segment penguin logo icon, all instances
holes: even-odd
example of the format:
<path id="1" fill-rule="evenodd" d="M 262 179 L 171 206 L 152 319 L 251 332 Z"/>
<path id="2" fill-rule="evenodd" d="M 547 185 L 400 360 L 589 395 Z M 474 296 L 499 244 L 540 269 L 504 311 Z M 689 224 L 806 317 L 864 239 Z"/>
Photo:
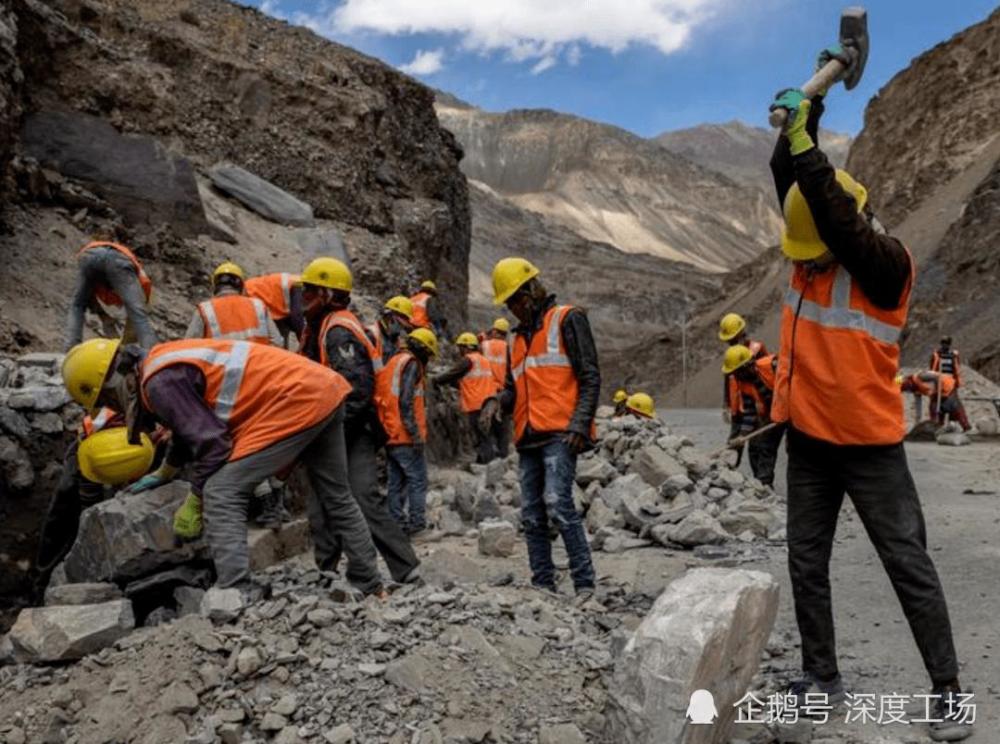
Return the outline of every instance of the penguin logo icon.
<path id="1" fill-rule="evenodd" d="M 718 715 L 713 695 L 709 690 L 699 689 L 694 691 L 691 695 L 686 715 L 692 724 L 712 724 Z"/>

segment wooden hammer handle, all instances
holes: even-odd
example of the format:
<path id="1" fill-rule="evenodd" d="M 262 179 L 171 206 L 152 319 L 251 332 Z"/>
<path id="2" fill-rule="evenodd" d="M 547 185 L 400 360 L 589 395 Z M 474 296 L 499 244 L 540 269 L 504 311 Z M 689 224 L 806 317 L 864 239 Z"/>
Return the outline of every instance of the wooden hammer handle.
<path id="1" fill-rule="evenodd" d="M 827 90 L 839 80 L 846 67 L 842 62 L 836 59 L 832 59 L 812 76 L 809 80 L 802 85 L 801 89 L 807 98 L 811 98 L 821 91 Z M 788 118 L 788 112 L 781 107 L 770 112 L 769 123 L 776 128 L 780 128 L 784 126 Z"/>

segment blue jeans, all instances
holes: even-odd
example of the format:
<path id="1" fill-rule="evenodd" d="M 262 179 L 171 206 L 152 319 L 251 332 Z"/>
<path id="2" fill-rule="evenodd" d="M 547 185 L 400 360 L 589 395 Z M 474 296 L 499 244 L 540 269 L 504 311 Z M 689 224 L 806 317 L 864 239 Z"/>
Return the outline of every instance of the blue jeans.
<path id="1" fill-rule="evenodd" d="M 522 520 L 527 546 L 533 585 L 550 589 L 555 588 L 555 570 L 548 527 L 551 520 L 561 534 L 569 559 L 572 578 L 576 590 L 593 589 L 595 582 L 594 568 L 582 521 L 575 508 L 572 496 L 577 457 L 562 440 L 539 447 L 520 450 L 520 475 L 522 495 Z"/>
<path id="2" fill-rule="evenodd" d="M 426 525 L 426 500 L 428 485 L 427 467 L 423 448 L 405 445 L 387 447 L 388 459 L 388 496 L 390 511 L 394 519 L 402 525 L 413 530 L 423 529 Z M 404 511 L 408 511 L 408 517 L 404 515 Z"/>

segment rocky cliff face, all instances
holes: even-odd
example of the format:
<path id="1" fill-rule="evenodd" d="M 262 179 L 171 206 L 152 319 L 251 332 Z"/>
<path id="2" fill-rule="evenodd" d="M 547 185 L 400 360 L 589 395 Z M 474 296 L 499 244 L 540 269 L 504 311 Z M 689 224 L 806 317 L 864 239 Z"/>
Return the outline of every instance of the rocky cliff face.
<path id="1" fill-rule="evenodd" d="M 756 256 L 774 237 L 780 220 L 767 195 L 747 188 L 654 144 L 616 128 L 549 111 L 531 110 L 492 114 L 441 98 L 436 109 L 443 126 L 455 133 L 466 152 L 461 169 L 469 178 L 481 182 L 517 206 L 544 215 L 590 241 L 607 243 L 627 253 L 645 253 L 717 272 L 731 269 Z"/>

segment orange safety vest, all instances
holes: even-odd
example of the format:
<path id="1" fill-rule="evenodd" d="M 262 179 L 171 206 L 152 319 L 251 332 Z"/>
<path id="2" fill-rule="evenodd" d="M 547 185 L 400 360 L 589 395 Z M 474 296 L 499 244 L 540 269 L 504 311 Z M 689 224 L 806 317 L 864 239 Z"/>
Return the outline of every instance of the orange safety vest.
<path id="1" fill-rule="evenodd" d="M 427 304 L 429 300 L 433 295 L 425 291 L 420 291 L 410 298 L 413 308 L 411 322 L 414 327 L 431 328 L 430 318 L 427 309 Z"/>
<path id="2" fill-rule="evenodd" d="M 419 363 L 410 351 L 400 351 L 389 360 L 380 374 L 376 375 L 375 399 L 380 421 L 388 439 L 387 445 L 402 445 L 413 444 L 413 439 L 404 424 L 400 404 L 400 398 L 403 373 L 408 363 Z M 425 381 L 422 372 L 415 391 L 414 404 L 414 412 L 421 438 L 426 442 L 427 436 L 427 427 L 424 395 Z"/>
<path id="3" fill-rule="evenodd" d="M 507 353 L 508 344 L 504 339 L 494 338 L 485 340 L 481 344 L 481 349 L 483 355 L 489 363 L 495 377 L 501 388 L 506 385 L 507 367 L 508 360 Z"/>
<path id="4" fill-rule="evenodd" d="M 752 340 L 748 340 L 747 346 L 755 360 L 767 356 L 773 360 L 773 355 L 768 355 L 766 347 L 762 341 Z M 727 399 L 731 401 L 737 390 L 737 381 L 734 375 L 728 375 L 726 379 Z M 773 384 L 769 386 L 773 388 Z"/>
<path id="5" fill-rule="evenodd" d="M 748 397 L 753 400 L 757 414 L 761 421 L 770 417 L 770 405 L 761 395 L 757 385 L 750 381 L 741 380 L 731 373 L 730 378 L 729 402 L 731 412 L 735 415 L 745 413 L 744 401 Z M 774 390 L 775 380 L 774 355 L 765 355 L 754 361 L 758 373 L 765 387 L 772 391 Z"/>
<path id="6" fill-rule="evenodd" d="M 291 294 L 292 288 L 297 279 L 295 275 L 282 272 L 253 277 L 244 281 L 244 289 L 248 297 L 256 298 L 264 302 L 273 319 L 280 320 L 287 318 L 291 311 Z"/>
<path id="7" fill-rule="evenodd" d="M 561 327 L 566 315 L 573 306 L 553 306 L 546 312 L 541 329 L 532 336 L 529 346 L 524 334 L 515 333 L 509 341 L 511 370 L 515 388 L 514 424 L 516 441 L 521 441 L 529 427 L 534 432 L 562 432 L 567 430 L 577 403 L 579 394 L 578 381 L 565 350 Z M 596 438 L 596 426 L 591 422 L 591 439 Z"/>
<path id="8" fill-rule="evenodd" d="M 83 438 L 89 437 L 95 433 L 113 425 L 120 426 L 124 426 L 124 416 L 113 409 L 108 407 L 103 407 L 94 415 L 85 415 L 82 421 Z"/>
<path id="9" fill-rule="evenodd" d="M 895 382 L 899 361 L 899 338 L 907 317 L 909 297 L 913 282 L 913 262 L 911 256 L 911 274 L 898 307 L 891 310 L 879 309 L 868 299 L 843 266 L 837 265 L 817 274 L 798 264 L 794 268 L 782 311 L 781 343 L 772 421 L 787 422 L 809 436 L 838 445 L 887 445 L 901 442 L 905 433 L 902 397 Z"/>
<path id="10" fill-rule="evenodd" d="M 264 302 L 259 299 L 233 294 L 216 297 L 200 303 L 197 308 L 202 319 L 206 338 L 221 340 L 244 340 L 261 344 L 270 345 L 271 341 L 268 325 L 269 315 Z"/>
<path id="11" fill-rule="evenodd" d="M 101 241 L 95 241 L 87 244 L 78 252 L 78 256 L 89 250 L 97 248 L 111 248 L 126 256 L 134 266 L 139 281 L 147 303 L 151 302 L 152 284 L 141 263 L 131 250 L 123 245 L 111 242 Z M 95 295 L 102 304 L 112 306 L 123 306 L 123 301 L 111 288 L 104 285 L 98 285 L 95 290 Z"/>
<path id="12" fill-rule="evenodd" d="M 188 339 L 158 344 L 151 349 L 141 366 L 141 394 L 146 407 L 154 412 L 147 393 L 148 381 L 165 368 L 184 363 L 198 368 L 205 377 L 204 399 L 217 417 L 226 424 L 232 437 L 233 445 L 229 460 L 236 460 L 262 450 L 279 441 L 318 424 L 336 410 L 350 392 L 351 387 L 345 378 L 333 371 L 283 349 L 240 341 L 221 341 L 205 339 Z"/>
<path id="13" fill-rule="evenodd" d="M 935 350 L 932 355 L 930 370 L 953 376 L 955 384 L 960 386 L 960 372 L 959 351 L 952 349 L 946 354 L 942 354 L 939 350 Z"/>
<path id="14" fill-rule="evenodd" d="M 460 405 L 462 412 L 467 413 L 477 412 L 481 410 L 486 400 L 496 395 L 500 388 L 489 361 L 480 352 L 470 352 L 465 357 L 470 360 L 472 365 L 469 370 L 459 381 Z"/>
<path id="15" fill-rule="evenodd" d="M 916 393 L 924 396 L 936 398 L 938 397 L 935 381 L 927 381 L 920 379 L 920 373 L 916 373 L 910 376 L 910 381 Z M 955 391 L 956 385 L 954 376 L 946 373 L 938 373 L 937 385 L 940 385 L 940 397 L 943 399 L 947 398 Z"/>
<path id="16" fill-rule="evenodd" d="M 318 346 L 319 362 L 325 366 L 329 366 L 330 362 L 326 349 L 326 337 L 329 331 L 336 327 L 343 327 L 350 331 L 363 346 L 372 363 L 376 375 L 384 366 L 380 352 L 354 313 L 346 309 L 341 309 L 327 314 L 321 324 L 317 342 Z M 302 346 L 306 345 L 305 339 Z"/>

